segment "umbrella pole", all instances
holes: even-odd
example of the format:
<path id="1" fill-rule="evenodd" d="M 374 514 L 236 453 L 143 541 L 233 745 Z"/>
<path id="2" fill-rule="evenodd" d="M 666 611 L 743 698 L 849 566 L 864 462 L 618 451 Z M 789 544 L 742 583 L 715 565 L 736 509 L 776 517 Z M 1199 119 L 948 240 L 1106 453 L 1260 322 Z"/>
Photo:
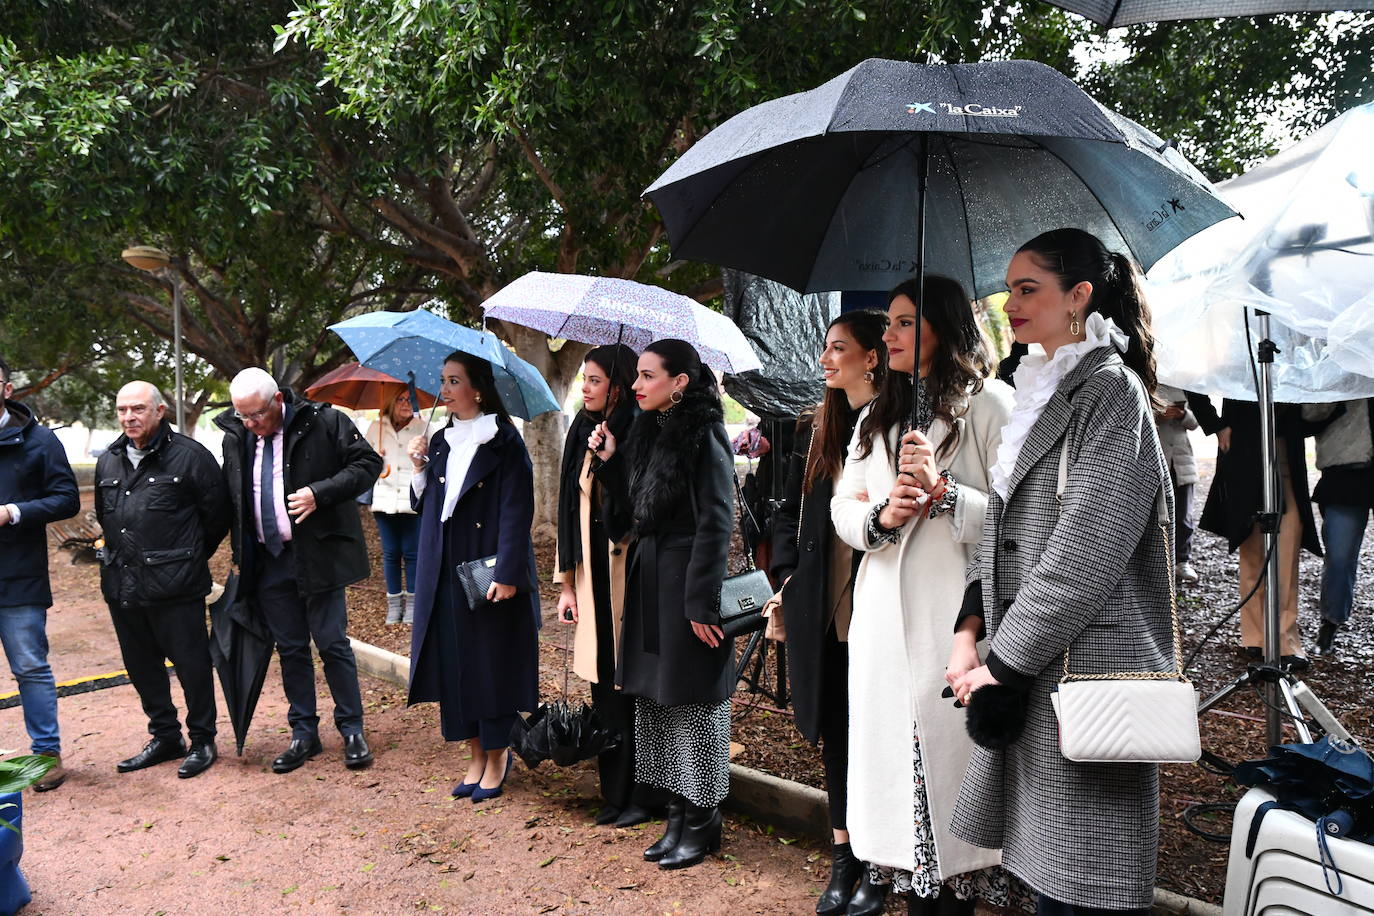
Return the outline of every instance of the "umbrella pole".
<path id="1" fill-rule="evenodd" d="M 915 264 L 914 272 L 917 288 L 915 326 L 915 335 L 912 403 L 910 421 L 910 428 L 916 428 L 919 414 L 919 406 L 921 350 L 921 329 L 924 293 L 926 214 L 929 163 L 928 134 L 923 132 L 919 135 L 917 150 L 917 186 Z"/>

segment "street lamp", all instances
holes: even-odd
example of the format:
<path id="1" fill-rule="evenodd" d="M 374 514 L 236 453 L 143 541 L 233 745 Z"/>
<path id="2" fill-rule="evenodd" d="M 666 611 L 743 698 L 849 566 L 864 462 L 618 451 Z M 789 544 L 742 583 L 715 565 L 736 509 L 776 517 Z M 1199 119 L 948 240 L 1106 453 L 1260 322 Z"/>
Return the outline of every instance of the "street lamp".
<path id="1" fill-rule="evenodd" d="M 194 435 L 185 429 L 181 316 L 182 300 L 180 282 L 169 267 L 170 257 L 164 250 L 151 246 L 138 245 L 127 248 L 121 252 L 122 259 L 134 268 L 168 277 L 172 287 L 173 327 L 175 362 L 175 420 L 178 431 L 186 435 Z"/>

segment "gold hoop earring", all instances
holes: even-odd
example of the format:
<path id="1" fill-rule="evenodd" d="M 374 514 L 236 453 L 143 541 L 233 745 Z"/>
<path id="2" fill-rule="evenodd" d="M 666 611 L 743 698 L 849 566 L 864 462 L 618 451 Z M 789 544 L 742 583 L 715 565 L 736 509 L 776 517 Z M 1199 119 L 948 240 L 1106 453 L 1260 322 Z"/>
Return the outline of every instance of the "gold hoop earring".
<path id="1" fill-rule="evenodd" d="M 1074 313 L 1070 323 L 1069 328 L 1071 335 L 1077 337 L 1083 329 L 1077 313 Z"/>
<path id="2" fill-rule="evenodd" d="M 875 380 L 875 376 L 872 370 L 869 370 L 864 373 L 864 380 L 868 383 L 872 384 Z"/>
<path id="3" fill-rule="evenodd" d="M 670 395 L 670 401 L 675 405 L 680 404 L 683 399 L 683 392 L 679 389 L 674 389 Z"/>

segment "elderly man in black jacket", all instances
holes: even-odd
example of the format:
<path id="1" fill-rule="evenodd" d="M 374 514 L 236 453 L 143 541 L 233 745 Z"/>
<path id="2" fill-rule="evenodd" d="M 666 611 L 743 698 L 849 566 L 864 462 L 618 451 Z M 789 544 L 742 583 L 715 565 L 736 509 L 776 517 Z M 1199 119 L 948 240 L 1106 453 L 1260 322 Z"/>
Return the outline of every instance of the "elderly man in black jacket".
<path id="1" fill-rule="evenodd" d="M 290 772 L 321 752 L 310 640 L 318 649 L 335 706 L 335 724 L 344 739 L 344 763 L 350 769 L 368 766 L 373 758 L 363 734 L 363 712 L 354 654 L 348 641 L 345 586 L 366 578 L 370 569 L 355 498 L 372 487 L 382 469 L 382 459 L 361 436 L 351 419 L 327 405 L 315 404 L 281 388 L 264 369 L 252 368 L 239 372 L 230 385 L 233 408 L 215 419 L 223 432 L 223 470 L 234 507 L 231 530 L 234 556 L 244 583 L 251 587 L 278 648 L 292 734 L 290 745 L 272 764 L 275 773 Z"/>
<path id="2" fill-rule="evenodd" d="M 229 528 L 229 503 L 222 475 L 212 453 L 193 439 L 171 429 L 161 393 L 149 382 L 133 381 L 120 388 L 115 402 L 122 434 L 98 460 L 96 470 L 96 510 L 103 532 L 101 583 L 129 677 L 138 692 L 152 737 L 140 752 L 116 765 L 123 774 L 182 757 L 177 776 L 187 779 L 207 770 L 216 760 L 216 707 L 206 625 L 205 598 L 212 586 L 208 562 Z M 165 662 L 172 661 L 185 697 L 189 749 L 184 745 Z"/>

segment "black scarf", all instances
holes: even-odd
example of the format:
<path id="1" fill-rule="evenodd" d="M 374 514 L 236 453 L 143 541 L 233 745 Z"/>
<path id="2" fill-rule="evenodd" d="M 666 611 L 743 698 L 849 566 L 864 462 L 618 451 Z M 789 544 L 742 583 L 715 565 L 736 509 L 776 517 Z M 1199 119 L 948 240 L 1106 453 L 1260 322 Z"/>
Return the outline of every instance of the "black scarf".
<path id="1" fill-rule="evenodd" d="M 562 460 L 557 526 L 558 550 L 558 570 L 567 573 L 583 560 L 580 517 L 580 479 L 589 436 L 602 419 L 600 415 L 581 410 L 574 418 L 565 441 Z M 627 403 L 618 406 L 609 419 L 609 426 L 618 443 L 625 443 L 629 431 L 640 411 L 635 403 Z"/>

